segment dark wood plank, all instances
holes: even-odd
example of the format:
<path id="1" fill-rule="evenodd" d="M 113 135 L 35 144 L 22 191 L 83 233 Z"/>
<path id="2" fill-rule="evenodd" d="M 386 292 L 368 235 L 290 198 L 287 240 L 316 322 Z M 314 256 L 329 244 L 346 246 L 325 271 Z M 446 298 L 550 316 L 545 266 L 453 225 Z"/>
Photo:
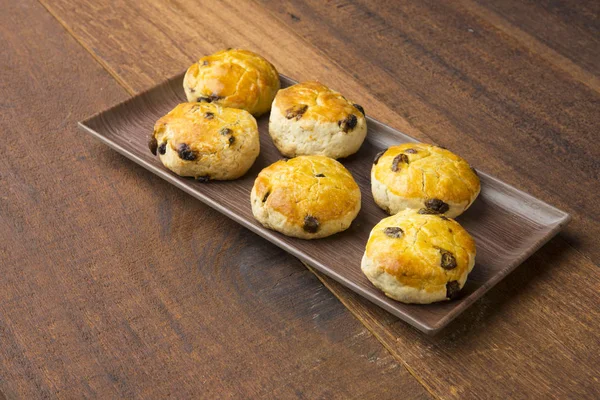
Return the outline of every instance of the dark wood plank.
<path id="1" fill-rule="evenodd" d="M 478 4 L 501 17 L 512 26 L 506 33 L 514 32 L 517 39 L 521 39 L 521 32 L 534 38 L 544 45 L 570 60 L 597 79 L 600 74 L 600 63 L 597 56 L 600 51 L 600 2 L 593 0 L 574 1 L 560 0 L 505 0 L 501 1 L 477 0 Z"/>
<path id="2" fill-rule="evenodd" d="M 509 36 L 547 63 L 597 92 L 600 92 L 600 77 L 589 70 L 587 65 L 573 61 L 570 57 L 576 55 L 571 52 L 561 52 L 560 44 L 572 42 L 573 38 L 568 39 L 552 33 L 549 36 L 554 38 L 558 45 L 554 47 L 552 41 L 548 42 L 539 37 L 537 29 L 532 31 L 530 26 L 541 24 L 546 32 L 553 30 L 557 25 L 548 21 L 548 16 L 539 18 L 540 12 L 533 7 L 525 14 L 533 20 L 527 21 L 527 25 L 519 24 L 521 19 L 516 10 L 514 15 L 510 13 L 502 15 L 483 4 L 470 0 L 461 0 L 461 4 L 472 14 L 484 20 L 501 33 Z M 582 36 L 590 33 L 584 32 L 575 39 L 579 42 L 588 42 L 587 50 L 597 48 L 593 43 L 593 38 L 584 39 Z M 506 4 L 510 2 L 495 2 L 487 5 Z M 518 6 L 525 5 L 521 1 Z M 506 17 L 517 17 L 516 19 Z"/>
<path id="3" fill-rule="evenodd" d="M 592 205 L 597 187 L 597 146 L 594 140 L 597 94 L 562 69 L 550 64 L 522 44 L 463 6 L 437 2 L 379 2 L 369 5 L 345 2 L 276 4 L 261 9 L 253 3 L 195 5 L 191 3 L 160 3 L 166 6 L 137 6 L 120 11 L 127 15 L 128 29 L 120 28 L 112 19 L 95 17 L 88 10 L 95 5 L 74 7 L 65 1 L 52 3 L 50 9 L 107 64 L 135 87 L 140 89 L 182 69 L 199 54 L 230 46 L 250 47 L 268 56 L 285 73 L 301 79 L 316 77 L 357 99 L 363 98 L 369 113 L 420 139 L 436 141 L 462 153 L 477 166 L 574 214 L 569 234 L 555 240 L 509 277 L 503 285 L 491 292 L 439 339 L 426 339 L 388 315 L 334 285 L 330 287 L 424 385 L 441 397 L 484 397 L 496 390 L 500 398 L 568 392 L 593 395 L 598 385 L 588 371 L 594 371 L 597 324 L 598 268 L 583 252 L 597 256 L 597 215 Z M 136 36 L 142 35 L 154 44 L 140 51 Z M 305 42 L 290 33 L 291 29 L 303 36 Z M 562 375 L 562 364 L 568 365 L 569 371 Z M 270 11 L 279 21 L 264 15 Z"/>
<path id="4" fill-rule="evenodd" d="M 1 99 L 0 130 L 6 134 L 0 152 L 0 264 L 3 268 L 0 295 L 0 390 L 10 398 L 167 398 L 295 398 L 395 398 L 398 392 L 410 398 L 428 398 L 428 394 L 348 311 L 299 262 L 77 130 L 75 121 L 127 97 L 127 93 L 62 29 L 38 2 L 26 0 L 1 4 L 0 16 L 3 51 L 0 71 Z"/>

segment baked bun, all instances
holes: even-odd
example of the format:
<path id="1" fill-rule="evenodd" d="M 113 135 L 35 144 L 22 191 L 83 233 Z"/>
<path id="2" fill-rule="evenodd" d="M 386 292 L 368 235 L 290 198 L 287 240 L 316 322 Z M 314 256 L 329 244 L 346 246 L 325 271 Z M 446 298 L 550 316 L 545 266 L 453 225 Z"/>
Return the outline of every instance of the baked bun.
<path id="1" fill-rule="evenodd" d="M 275 95 L 280 87 L 279 75 L 275 67 L 262 57 L 250 51 L 237 49 L 227 49 L 202 58 L 196 63 L 189 67 L 185 75 L 183 85 L 188 101 L 215 103 L 225 107 L 244 109 L 254 115 L 258 116 L 268 111 Z"/>
<path id="2" fill-rule="evenodd" d="M 443 148 L 431 145 L 419 143 L 408 143 L 391 147 L 376 156 L 371 173 L 371 184 L 373 196 L 376 203 L 391 215 L 408 208 L 418 210 L 422 213 L 441 214 L 453 218 L 464 212 L 472 203 L 480 192 L 480 182 L 475 170 L 462 158 Z"/>
<path id="3" fill-rule="evenodd" d="M 371 282 L 389 297 L 405 303 L 416 303 L 425 304 L 455 298 L 463 287 L 475 263 L 476 248 L 473 239 L 459 223 L 442 215 L 419 214 L 417 210 L 408 209 L 380 221 L 371 232 L 361 264 L 362 271 Z"/>
<path id="4" fill-rule="evenodd" d="M 349 171 L 340 163 L 330 158 L 322 156 L 302 156 L 291 159 L 278 161 L 262 170 L 255 181 L 251 194 L 252 211 L 256 219 L 264 226 L 290 236 L 305 239 L 315 239 L 325 237 L 347 229 L 359 212 L 361 205 L 361 194 L 359 188 Z"/>
<path id="5" fill-rule="evenodd" d="M 252 115 L 244 110 L 221 107 L 215 104 L 205 103 L 182 103 L 156 122 L 149 144 L 150 149 L 154 154 L 158 153 L 161 161 L 166 167 L 181 176 L 196 177 L 199 181 L 236 179 L 246 173 L 258 156 L 260 147 L 258 130 L 256 121 Z"/>
<path id="6" fill-rule="evenodd" d="M 340 94 L 317 82 L 310 81 L 291 86 L 278 92 L 273 103 L 269 124 L 269 132 L 276 146 L 284 156 L 291 157 L 302 155 L 323 155 L 333 158 L 339 158 L 346 157 L 357 152 L 366 137 L 367 127 L 364 111 L 362 107 L 349 101 Z"/>

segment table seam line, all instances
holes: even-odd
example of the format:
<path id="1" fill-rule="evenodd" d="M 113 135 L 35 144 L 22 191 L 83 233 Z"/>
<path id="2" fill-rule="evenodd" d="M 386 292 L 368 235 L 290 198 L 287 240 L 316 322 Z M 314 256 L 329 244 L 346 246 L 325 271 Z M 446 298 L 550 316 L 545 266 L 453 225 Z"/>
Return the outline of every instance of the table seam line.
<path id="1" fill-rule="evenodd" d="M 370 326 L 367 322 L 356 313 L 347 301 L 336 293 L 336 292 L 323 277 L 323 276 L 309 265 L 303 262 L 302 263 L 305 267 L 319 279 L 319 280 L 342 304 L 373 336 L 382 346 L 412 377 L 436 400 L 441 400 L 441 397 L 436 394 L 433 388 L 430 387 L 425 381 L 409 364 L 409 363 L 398 356 L 396 354 L 382 337 L 373 329 Z"/>
<path id="2" fill-rule="evenodd" d="M 461 0 L 460 4 L 474 16 L 483 20 L 499 31 L 511 38 L 534 54 L 544 60 L 549 64 L 596 92 L 600 93 L 600 79 L 583 67 L 579 65 L 568 57 L 555 50 L 538 39 L 520 28 L 496 12 L 478 4 L 470 0 Z"/>
<path id="3" fill-rule="evenodd" d="M 136 94 L 136 91 L 119 76 L 119 74 L 115 71 L 103 60 L 71 29 L 67 23 L 58 16 L 44 0 L 38 0 L 39 3 L 63 28 L 95 61 L 124 89 L 128 94 L 132 96 Z"/>

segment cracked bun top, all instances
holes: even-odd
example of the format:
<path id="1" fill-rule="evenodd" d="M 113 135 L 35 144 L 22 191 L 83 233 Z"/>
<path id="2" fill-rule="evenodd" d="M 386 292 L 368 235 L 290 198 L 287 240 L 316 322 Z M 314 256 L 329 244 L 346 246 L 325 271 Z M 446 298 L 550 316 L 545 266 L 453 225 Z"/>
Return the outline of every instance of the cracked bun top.
<path id="1" fill-rule="evenodd" d="M 346 130 L 356 127 L 356 120 L 360 118 L 364 119 L 364 109 L 359 105 L 348 100 L 339 93 L 316 81 L 306 81 L 281 90 L 276 94 L 275 103 L 280 110 L 285 113 L 288 119 L 294 118 L 298 120 L 302 119 L 307 120 L 315 120 L 321 122 L 333 122 L 337 123 L 342 121 Z"/>
<path id="2" fill-rule="evenodd" d="M 275 96 L 280 87 L 279 75 L 274 66 L 262 57 L 248 50 L 234 49 L 227 49 L 204 57 L 190 66 L 185 75 L 183 85 L 188 101 L 215 103 L 225 107 L 244 109 L 256 116 L 260 115 L 268 111 Z"/>
<path id="3" fill-rule="evenodd" d="M 446 214 L 453 217 L 458 215 L 468 208 L 480 192 L 480 181 L 475 171 L 464 159 L 445 149 L 437 146 L 421 143 L 407 143 L 391 147 L 376 156 L 372 170 L 372 188 L 377 202 L 394 213 L 406 208 L 418 208 L 422 213 L 439 214 Z"/>
<path id="4" fill-rule="evenodd" d="M 225 108 L 209 103 L 182 103 L 156 122 L 149 144 L 150 150 L 159 156 L 165 166 L 182 176 L 193 176 L 202 180 L 217 179 L 234 179 L 242 175 L 253 163 L 259 152 L 259 135 L 256 121 L 253 116 L 243 109 Z"/>
<path id="5" fill-rule="evenodd" d="M 292 236 L 307 238 L 324 237 L 347 228 L 360 210 L 361 195 L 360 190 L 349 171 L 341 163 L 324 156 L 302 156 L 291 159 L 278 161 L 262 170 L 256 179 L 252 192 L 253 211 L 256 217 L 266 226 Z"/>
<path id="6" fill-rule="evenodd" d="M 420 214 L 415 210 L 408 209 L 380 221 L 373 229 L 368 240 L 363 261 L 363 268 L 370 280 L 392 298 L 394 293 L 406 294 L 407 290 L 415 289 L 421 293 L 417 297 L 436 301 L 454 297 L 463 286 L 469 273 L 474 266 L 476 251 L 475 242 L 465 229 L 457 222 L 442 215 Z M 434 298 L 438 293 L 442 293 L 438 298 Z"/>

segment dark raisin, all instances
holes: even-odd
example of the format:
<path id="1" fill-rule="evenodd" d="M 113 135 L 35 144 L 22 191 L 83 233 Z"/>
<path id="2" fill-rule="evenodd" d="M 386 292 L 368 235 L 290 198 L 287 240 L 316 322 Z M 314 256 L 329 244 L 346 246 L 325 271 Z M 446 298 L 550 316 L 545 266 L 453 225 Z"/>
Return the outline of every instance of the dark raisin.
<path id="1" fill-rule="evenodd" d="M 315 177 L 325 177 L 325 175 L 321 173 L 317 174 L 316 173 Z"/>
<path id="2" fill-rule="evenodd" d="M 206 183 L 210 181 L 210 176 L 208 175 L 204 175 L 206 176 L 199 176 L 195 178 L 198 182 L 202 183 Z"/>
<path id="3" fill-rule="evenodd" d="M 376 154 L 373 164 L 377 165 L 378 162 L 381 157 L 387 150 L 388 149 L 384 150 Z"/>
<path id="4" fill-rule="evenodd" d="M 296 118 L 294 119 L 298 120 L 301 119 L 303 115 L 307 110 L 308 109 L 308 105 L 296 105 L 286 110 L 285 118 L 290 119 Z"/>
<path id="5" fill-rule="evenodd" d="M 439 212 L 438 211 L 426 208 L 422 208 L 418 210 L 418 214 L 427 215 L 432 215 L 439 214 Z"/>
<path id="6" fill-rule="evenodd" d="M 453 299 L 457 297 L 460 291 L 460 286 L 458 282 L 459 281 L 451 281 L 446 284 L 446 297 L 449 299 Z"/>
<path id="7" fill-rule="evenodd" d="M 210 63 L 206 60 L 205 59 L 202 63 L 202 66 L 208 66 L 209 64 Z"/>
<path id="8" fill-rule="evenodd" d="M 306 232 L 311 233 L 315 233 L 317 232 L 319 228 L 319 223 L 318 221 L 315 217 L 308 215 L 304 218 L 304 223 L 303 228 Z"/>
<path id="9" fill-rule="evenodd" d="M 229 145 L 231 145 L 235 142 L 235 138 L 234 136 L 230 136 L 228 139 Z"/>
<path id="10" fill-rule="evenodd" d="M 225 136 L 231 134 L 232 134 L 233 131 L 229 128 L 223 128 L 220 130 L 220 134 Z"/>
<path id="11" fill-rule="evenodd" d="M 195 91 L 195 89 L 191 87 L 190 86 L 189 91 L 192 93 L 196 92 Z"/>
<path id="12" fill-rule="evenodd" d="M 397 172 L 399 168 L 399 164 L 402 163 L 400 162 L 408 164 L 409 162 L 408 156 L 405 154 L 399 154 L 393 159 L 392 166 L 391 168 L 393 172 Z"/>
<path id="13" fill-rule="evenodd" d="M 441 267 L 447 270 L 449 270 L 453 269 L 457 267 L 457 263 L 455 258 L 453 254 L 452 253 L 448 251 L 443 249 L 439 249 L 439 250 L 441 254 Z"/>
<path id="14" fill-rule="evenodd" d="M 267 192 L 264 196 L 262 200 L 262 202 L 266 202 L 270 194 L 270 192 Z"/>
<path id="15" fill-rule="evenodd" d="M 218 100 L 222 98 L 222 97 L 219 96 L 214 94 L 210 94 L 212 95 L 198 97 L 197 102 L 206 102 L 211 103 Z"/>
<path id="16" fill-rule="evenodd" d="M 364 116 L 366 115 L 365 112 L 364 108 L 361 105 L 357 104 L 353 104 L 353 106 L 359 110 L 363 115 Z"/>
<path id="17" fill-rule="evenodd" d="M 158 144 L 156 139 L 153 134 L 149 139 L 148 146 L 152 154 L 155 155 L 157 154 L 157 150 Z"/>
<path id="18" fill-rule="evenodd" d="M 435 199 L 430 199 L 426 200 L 424 204 L 426 208 L 434 210 L 441 214 L 446 213 L 449 209 L 449 205 L 442 201 L 442 200 L 433 198 Z"/>
<path id="19" fill-rule="evenodd" d="M 214 117 L 214 113 L 210 112 L 206 112 L 204 115 L 205 118 L 208 119 L 213 119 Z"/>
<path id="20" fill-rule="evenodd" d="M 162 142 L 158 148 L 158 153 L 162 155 L 164 155 L 166 152 L 166 148 L 167 142 Z"/>
<path id="21" fill-rule="evenodd" d="M 351 130 L 355 128 L 357 124 L 357 118 L 354 114 L 350 114 L 347 119 L 347 127 Z"/>
<path id="22" fill-rule="evenodd" d="M 399 227 L 386 227 L 384 230 L 384 234 L 389 237 L 392 238 L 400 238 L 404 235 L 404 231 Z"/>
<path id="23" fill-rule="evenodd" d="M 410 149 L 405 150 L 405 153 L 410 154 L 416 154 L 417 152 L 417 150 L 412 148 L 408 148 Z"/>
<path id="24" fill-rule="evenodd" d="M 338 126 L 346 133 L 350 131 L 356 127 L 357 123 L 357 119 L 355 115 L 353 114 L 349 114 L 345 119 L 338 121 Z"/>
<path id="25" fill-rule="evenodd" d="M 192 161 L 197 159 L 197 155 L 195 151 L 194 151 L 186 144 L 180 144 L 177 149 L 178 154 L 181 159 L 189 161 Z"/>

